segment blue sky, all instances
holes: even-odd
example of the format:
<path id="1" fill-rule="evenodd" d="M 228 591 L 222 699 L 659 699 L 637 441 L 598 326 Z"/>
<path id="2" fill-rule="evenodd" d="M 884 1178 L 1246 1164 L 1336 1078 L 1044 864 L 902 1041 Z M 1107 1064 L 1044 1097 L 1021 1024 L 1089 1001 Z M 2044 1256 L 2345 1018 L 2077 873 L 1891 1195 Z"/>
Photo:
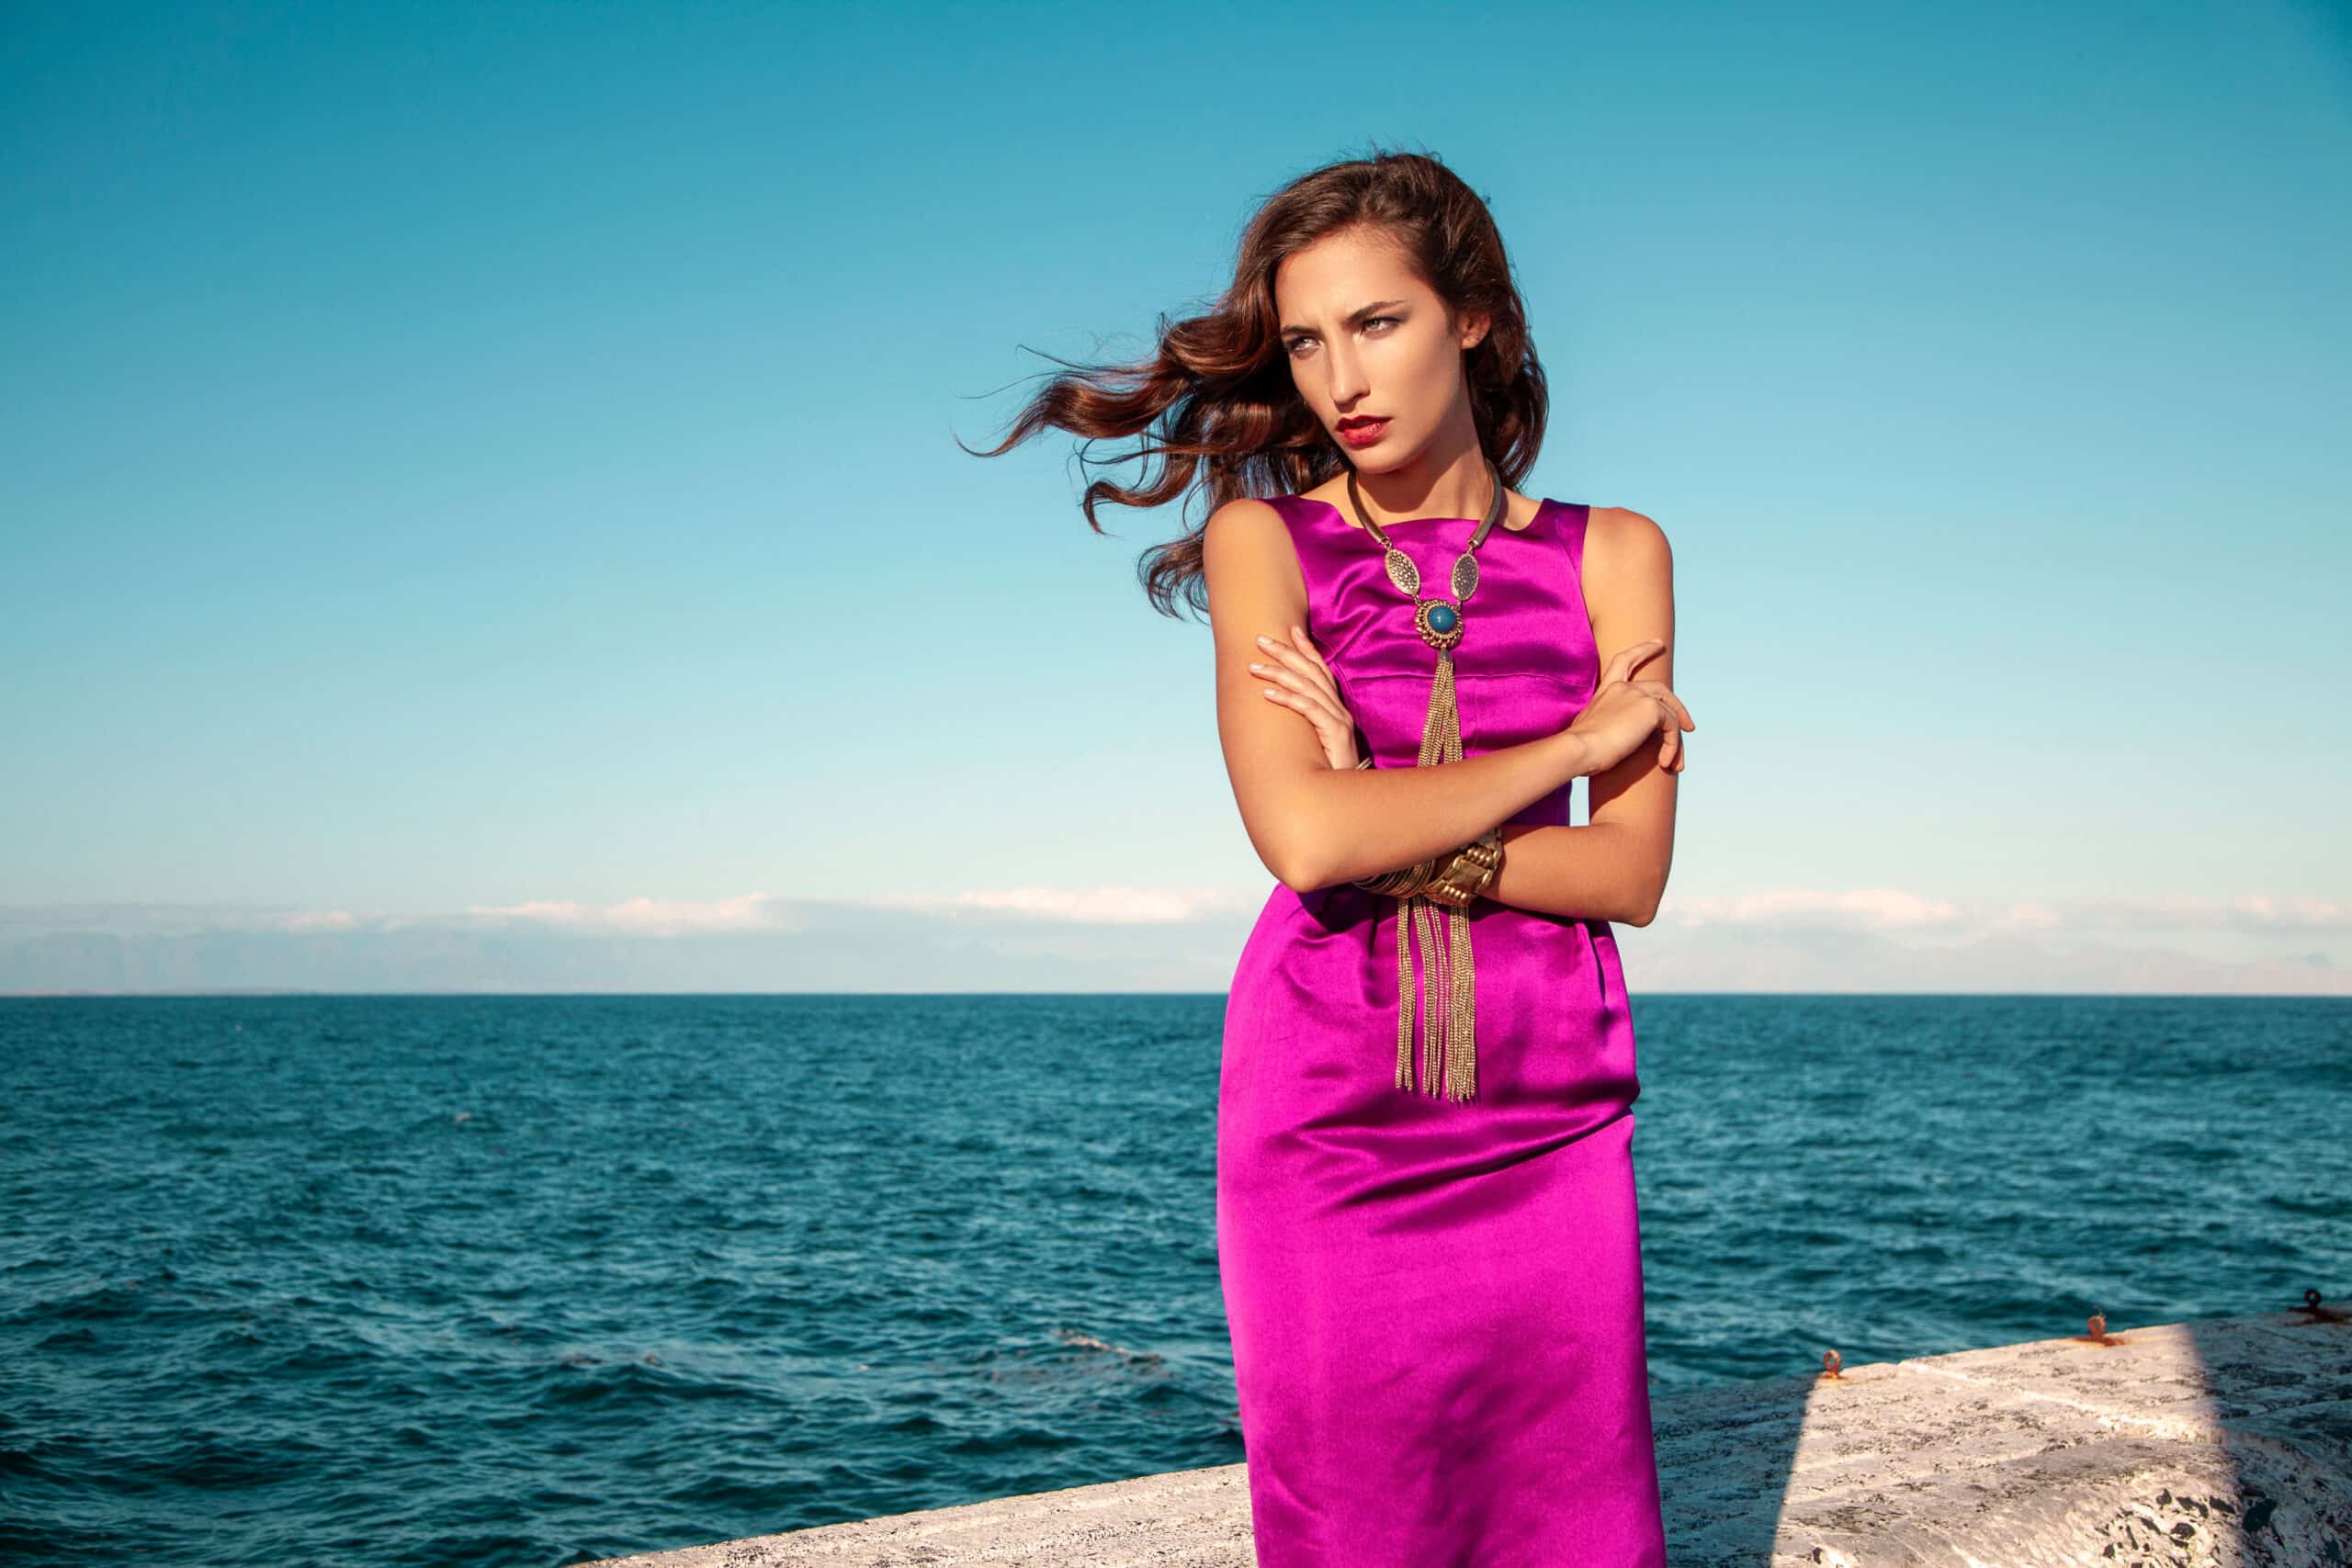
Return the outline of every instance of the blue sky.
<path id="1" fill-rule="evenodd" d="M 1046 360 L 1130 356 L 1223 287 L 1248 212 L 1283 180 L 1376 142 L 1437 152 L 1488 198 L 1510 247 L 1555 400 L 1532 491 L 1651 514 L 1677 554 L 1677 687 L 1696 716 L 1671 886 L 1658 921 L 1624 936 L 1634 988 L 2352 990 L 2352 858 L 2344 711 L 2352 480 L 2352 30 L 2340 11 L 2290 4 L 2150 6 L 1600 5 L 1482 7 L 1195 6 L 1175 25 L 1116 6 L 58 6 L 17 14 L 0 51 L 0 989 L 220 985 L 555 988 L 1220 988 L 1271 880 L 1242 836 L 1216 747 L 1205 628 L 1149 611 L 1135 558 L 1198 517 L 1115 511 L 1091 534 L 1067 437 L 980 461 Z"/>

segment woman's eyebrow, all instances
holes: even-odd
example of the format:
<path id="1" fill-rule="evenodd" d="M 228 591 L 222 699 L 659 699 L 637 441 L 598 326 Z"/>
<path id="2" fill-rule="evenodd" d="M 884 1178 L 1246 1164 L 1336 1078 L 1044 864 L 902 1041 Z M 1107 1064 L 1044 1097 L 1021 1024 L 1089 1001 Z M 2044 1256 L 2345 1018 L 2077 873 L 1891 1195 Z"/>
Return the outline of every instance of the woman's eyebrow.
<path id="1" fill-rule="evenodd" d="M 1400 299 L 1377 301 L 1360 307 L 1343 319 L 1343 324 L 1353 324 L 1377 312 L 1405 305 L 1408 301 Z M 1314 329 L 1295 324 L 1285 324 L 1278 330 L 1283 333 L 1310 332 Z"/>

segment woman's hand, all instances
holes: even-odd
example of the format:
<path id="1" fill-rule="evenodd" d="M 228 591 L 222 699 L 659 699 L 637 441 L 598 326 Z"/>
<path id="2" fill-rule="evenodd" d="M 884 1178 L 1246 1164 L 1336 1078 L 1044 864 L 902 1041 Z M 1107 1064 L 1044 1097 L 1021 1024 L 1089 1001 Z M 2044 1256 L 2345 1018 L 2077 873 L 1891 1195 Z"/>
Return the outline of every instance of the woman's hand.
<path id="1" fill-rule="evenodd" d="M 1584 737 L 1591 750 L 1585 772 L 1595 774 L 1617 763 L 1662 731 L 1657 762 L 1673 773 L 1682 772 L 1686 759 L 1679 734 L 1696 728 L 1683 704 L 1663 682 L 1632 680 L 1631 671 L 1666 649 L 1665 639 L 1650 638 L 1624 649 L 1610 660 L 1593 698 L 1569 727 L 1569 732 Z"/>
<path id="2" fill-rule="evenodd" d="M 1267 699 L 1293 708 L 1313 724 L 1330 767 L 1342 770 L 1355 769 L 1359 760 L 1354 739 L 1355 721 L 1339 696 L 1335 679 L 1302 626 L 1292 626 L 1288 642 L 1260 635 L 1257 641 L 1267 660 L 1250 663 L 1250 672 L 1275 684 L 1265 689 Z"/>

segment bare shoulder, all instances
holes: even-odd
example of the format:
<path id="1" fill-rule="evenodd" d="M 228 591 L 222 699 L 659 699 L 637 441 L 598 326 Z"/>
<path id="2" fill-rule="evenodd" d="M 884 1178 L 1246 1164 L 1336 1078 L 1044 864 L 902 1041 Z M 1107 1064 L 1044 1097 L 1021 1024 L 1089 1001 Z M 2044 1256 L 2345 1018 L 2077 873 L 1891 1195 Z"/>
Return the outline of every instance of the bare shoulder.
<path id="1" fill-rule="evenodd" d="M 1662 527 L 1651 517 L 1631 508 L 1591 506 L 1587 525 L 1586 554 L 1589 561 L 1596 550 L 1609 561 L 1638 564 L 1671 558 L 1668 542 Z"/>
<path id="2" fill-rule="evenodd" d="M 1206 579 L 1213 618 L 1220 599 L 1238 607 L 1243 604 L 1291 613 L 1305 598 L 1304 574 L 1283 513 L 1265 500 L 1242 497 L 1217 505 L 1203 525 L 1201 537 L 1202 565 Z"/>
<path id="3" fill-rule="evenodd" d="M 1668 542 L 1662 528 L 1650 516 L 1626 507 L 1591 507 L 1581 566 L 1581 590 L 1599 648 L 1604 660 L 1620 649 L 1652 637 L 1671 638 L 1674 617 L 1673 564 Z"/>
<path id="4" fill-rule="evenodd" d="M 1582 571 L 1589 592 L 1607 592 L 1620 588 L 1639 592 L 1642 586 L 1671 581 L 1672 558 L 1668 541 L 1661 526 L 1648 515 L 1630 508 L 1593 506 L 1589 509 L 1582 560 Z"/>
<path id="5" fill-rule="evenodd" d="M 1280 512 L 1270 502 L 1259 498 L 1238 497 L 1216 506 L 1203 526 L 1204 547 L 1215 548 L 1220 539 L 1228 542 L 1267 539 L 1286 535 L 1288 528 Z"/>

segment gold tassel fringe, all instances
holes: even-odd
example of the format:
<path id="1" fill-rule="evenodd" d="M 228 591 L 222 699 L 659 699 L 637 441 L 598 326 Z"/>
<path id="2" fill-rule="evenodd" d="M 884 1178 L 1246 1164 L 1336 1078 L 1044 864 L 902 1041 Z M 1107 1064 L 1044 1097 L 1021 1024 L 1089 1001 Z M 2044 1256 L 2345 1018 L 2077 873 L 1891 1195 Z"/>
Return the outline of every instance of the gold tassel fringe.
<path id="1" fill-rule="evenodd" d="M 1424 987 L 1421 993 L 1421 1077 L 1428 1092 L 1464 1101 L 1476 1097 L 1476 1055 L 1472 953 L 1467 910 L 1461 906 L 1443 906 L 1421 894 L 1399 899 L 1396 921 L 1399 989 L 1396 1088 L 1414 1089 L 1412 1025 L 1415 1005 L 1414 965 L 1408 931 L 1419 937 Z M 1418 763 L 1426 766 L 1463 761 L 1452 653 L 1441 649 Z"/>

